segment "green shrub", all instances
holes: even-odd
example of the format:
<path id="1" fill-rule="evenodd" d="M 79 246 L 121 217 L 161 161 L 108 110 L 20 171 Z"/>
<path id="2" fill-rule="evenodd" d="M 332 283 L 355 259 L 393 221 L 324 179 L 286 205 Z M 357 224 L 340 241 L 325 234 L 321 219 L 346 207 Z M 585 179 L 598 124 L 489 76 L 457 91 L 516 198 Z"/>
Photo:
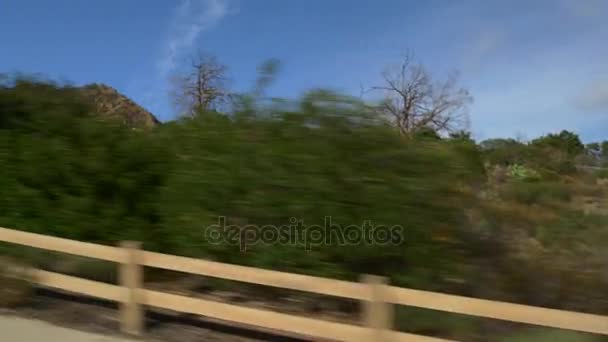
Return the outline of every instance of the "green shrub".
<path id="1" fill-rule="evenodd" d="M 363 272 L 389 276 L 393 284 L 432 290 L 471 293 L 493 283 L 492 296 L 523 302 L 599 310 L 606 307 L 604 279 L 598 269 L 606 264 L 583 258 L 589 249 L 596 256 L 608 242 L 602 226 L 604 217 L 567 212 L 580 194 L 602 197 L 588 181 L 584 187 L 576 170 L 577 138 L 568 132 L 528 144 L 511 140 L 490 140 L 478 146 L 466 136 L 450 139 L 405 137 L 376 118 L 368 106 L 355 99 L 323 91 L 312 91 L 296 101 L 275 102 L 270 108 L 251 103 L 232 113 L 198 113 L 194 118 L 177 120 L 148 131 L 135 131 L 101 120 L 69 87 L 23 80 L 0 85 L 0 226 L 109 245 L 122 240 L 142 240 L 144 249 L 272 269 L 354 280 Z M 326 215 L 341 226 L 362 225 L 367 219 L 375 225 L 404 226 L 404 243 L 387 245 L 343 245 L 335 241 L 314 246 L 309 252 L 301 246 L 258 244 L 243 251 L 229 242 L 209 243 L 204 231 L 222 216 L 239 226 L 288 225 L 294 217 L 309 225 L 323 225 Z M 50 253 L 13 250 L 11 256 L 29 258 L 38 267 L 107 282 L 116 282 L 116 265 L 82 258 L 68 263 Z M 399 314 L 406 329 L 434 332 L 435 315 Z M 478 326 L 458 319 L 446 319 L 446 330 L 461 331 L 465 337 Z M 591 270 L 582 281 L 574 271 L 562 272 L 562 263 L 577 271 L 580 264 Z M 496 277 L 497 281 L 475 282 L 476 277 L 486 273 Z M 559 256 L 559 261 L 535 262 L 536 257 Z M 564 278 L 575 284 L 558 288 Z"/>
<path id="2" fill-rule="evenodd" d="M 407 140 L 372 116 L 370 111 L 360 100 L 322 91 L 307 93 L 295 104 L 266 108 L 254 106 L 233 114 L 205 113 L 148 131 L 135 131 L 97 119 L 93 110 L 78 98 L 72 88 L 33 81 L 18 80 L 10 84 L 0 85 L 0 165 L 0 225 L 55 236 L 112 245 L 121 240 L 140 240 L 147 250 L 215 259 L 220 261 L 328 276 L 352 279 L 365 272 L 390 275 L 396 282 L 405 265 L 416 277 L 409 277 L 408 284 L 432 282 L 430 278 L 423 279 L 424 270 L 450 268 L 451 253 L 457 253 L 458 230 L 465 222 L 462 205 L 472 205 L 475 198 L 462 190 L 482 178 L 479 158 L 474 144 L 437 140 Z M 243 219 L 256 226 L 289 224 L 292 217 L 303 220 L 306 225 L 323 224 L 327 215 L 340 226 L 361 225 L 368 219 L 375 225 L 403 225 L 408 244 L 345 246 L 336 243 L 316 246 L 309 252 L 301 246 L 254 246 L 243 253 L 229 243 L 211 244 L 205 239 L 205 228 L 217 222 L 220 216 Z M 111 281 L 111 273 L 104 265 L 86 262 L 76 274 L 103 273 L 100 277 Z"/>
<path id="3" fill-rule="evenodd" d="M 523 181 L 537 181 L 541 179 L 540 174 L 533 169 L 524 166 L 519 164 L 509 165 L 507 172 L 508 176 L 515 179 Z"/>
<path id="4" fill-rule="evenodd" d="M 608 168 L 603 168 L 599 170 L 598 169 L 595 173 L 595 176 L 599 179 L 608 179 Z"/>
<path id="5" fill-rule="evenodd" d="M 505 185 L 505 186 L 502 190 L 502 195 L 507 199 L 511 199 L 524 204 L 539 204 L 543 203 L 547 204 L 553 202 L 569 202 L 572 196 L 572 191 L 566 184 L 555 182 L 529 182 L 515 181 Z"/>

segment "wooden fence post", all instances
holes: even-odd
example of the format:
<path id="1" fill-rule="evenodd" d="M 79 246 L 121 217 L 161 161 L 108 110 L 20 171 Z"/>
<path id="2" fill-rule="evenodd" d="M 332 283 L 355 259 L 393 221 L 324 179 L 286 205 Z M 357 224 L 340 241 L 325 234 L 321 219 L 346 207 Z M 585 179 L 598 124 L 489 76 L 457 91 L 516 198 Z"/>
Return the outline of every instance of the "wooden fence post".
<path id="1" fill-rule="evenodd" d="M 123 288 L 125 294 L 123 302 L 120 303 L 120 317 L 121 331 L 127 334 L 134 335 L 140 335 L 142 332 L 144 319 L 141 304 L 141 300 L 138 296 L 139 290 L 142 286 L 143 279 L 142 267 L 140 261 L 140 243 L 132 241 L 123 241 L 120 245 L 123 249 L 127 257 L 126 262 L 119 265 L 119 283 Z"/>
<path id="2" fill-rule="evenodd" d="M 390 341 L 389 336 L 386 332 L 391 331 L 393 327 L 394 314 L 393 311 L 393 305 L 387 301 L 385 287 L 388 283 L 387 279 L 383 277 L 371 275 L 362 275 L 361 282 L 367 285 L 371 296 L 371 301 L 363 301 L 362 305 L 363 321 L 364 325 L 370 329 L 371 339 L 368 341 L 386 342 Z"/>

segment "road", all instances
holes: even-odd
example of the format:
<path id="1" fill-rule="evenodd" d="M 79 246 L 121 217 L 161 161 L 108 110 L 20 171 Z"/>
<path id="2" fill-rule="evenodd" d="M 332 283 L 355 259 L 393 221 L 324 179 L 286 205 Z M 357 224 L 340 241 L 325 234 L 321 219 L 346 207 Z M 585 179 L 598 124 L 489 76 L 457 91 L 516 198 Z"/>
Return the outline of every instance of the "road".
<path id="1" fill-rule="evenodd" d="M 0 316 L 0 330 L 3 341 L 12 342 L 36 342 L 40 341 L 59 342 L 133 342 L 133 340 L 115 337 L 111 337 L 93 334 L 70 329 L 55 326 L 45 322 L 14 317 L 6 316 Z"/>

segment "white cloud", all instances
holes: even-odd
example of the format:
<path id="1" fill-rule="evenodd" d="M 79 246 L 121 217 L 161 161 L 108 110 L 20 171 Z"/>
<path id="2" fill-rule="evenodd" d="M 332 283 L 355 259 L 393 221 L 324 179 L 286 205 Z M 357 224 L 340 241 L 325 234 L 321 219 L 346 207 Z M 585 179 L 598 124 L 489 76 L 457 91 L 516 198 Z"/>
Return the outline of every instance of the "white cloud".
<path id="1" fill-rule="evenodd" d="M 171 22 L 167 40 L 160 58 L 157 65 L 160 75 L 165 76 L 175 68 L 178 58 L 185 52 L 189 51 L 193 46 L 197 39 L 203 32 L 212 28 L 218 24 L 229 12 L 228 0 L 183 0 L 176 9 Z"/>

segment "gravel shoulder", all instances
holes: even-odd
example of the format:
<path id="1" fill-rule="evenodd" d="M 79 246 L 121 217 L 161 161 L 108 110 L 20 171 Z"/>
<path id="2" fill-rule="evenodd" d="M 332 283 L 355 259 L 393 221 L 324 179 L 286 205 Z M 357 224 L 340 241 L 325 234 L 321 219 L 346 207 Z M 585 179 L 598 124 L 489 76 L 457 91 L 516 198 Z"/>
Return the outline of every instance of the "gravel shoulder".
<path id="1" fill-rule="evenodd" d="M 155 310 L 148 308 L 146 312 L 146 326 L 144 335 L 130 341 L 129 337 L 121 334 L 118 319 L 118 308 L 115 303 L 54 291 L 40 289 L 28 302 L 21 306 L 10 309 L 0 307 L 0 341 L 31 342 L 45 341 L 60 342 L 128 342 L 136 341 L 159 342 L 257 342 L 264 341 L 287 342 L 307 342 L 307 340 L 281 333 L 244 326 L 200 316 L 184 314 L 165 310 Z"/>
<path id="2" fill-rule="evenodd" d="M 123 338 L 94 334 L 66 328 L 55 326 L 43 321 L 27 319 L 11 316 L 0 316 L 0 331 L 2 331 L 3 340 L 7 341 L 30 342 L 46 341 L 69 342 L 131 342 L 134 340 L 128 340 Z"/>

